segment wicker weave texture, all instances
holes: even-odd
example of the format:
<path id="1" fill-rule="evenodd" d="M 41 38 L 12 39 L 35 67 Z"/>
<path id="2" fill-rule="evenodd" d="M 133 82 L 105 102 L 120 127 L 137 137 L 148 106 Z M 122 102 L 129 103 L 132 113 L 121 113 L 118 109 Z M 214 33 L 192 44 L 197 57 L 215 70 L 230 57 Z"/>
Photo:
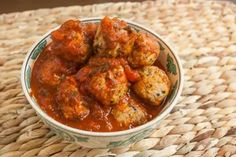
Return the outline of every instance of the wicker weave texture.
<path id="1" fill-rule="evenodd" d="M 229 156 L 236 157 L 236 5 L 231 2 L 211 1 L 180 1 L 150 1 L 139 3 L 111 3 L 81 7 L 76 6 L 61 8 L 45 9 L 0 15 L 0 156 L 9 157 L 53 156 L 88 157 L 94 156 L 141 157 L 162 157 L 166 156 L 179 157 L 214 157 Z M 161 124 L 155 133 L 133 145 L 122 149 L 91 149 L 83 148 L 76 144 L 63 141 L 47 128 L 40 120 L 28 103 L 22 91 L 20 83 L 20 70 L 25 55 L 27 51 L 36 40 L 47 31 L 68 19 L 101 16 L 105 15 L 112 16 L 117 16 L 135 21 L 149 27 L 166 38 L 177 51 L 183 64 L 185 76 L 184 87 L 180 100 L 170 115 Z"/>

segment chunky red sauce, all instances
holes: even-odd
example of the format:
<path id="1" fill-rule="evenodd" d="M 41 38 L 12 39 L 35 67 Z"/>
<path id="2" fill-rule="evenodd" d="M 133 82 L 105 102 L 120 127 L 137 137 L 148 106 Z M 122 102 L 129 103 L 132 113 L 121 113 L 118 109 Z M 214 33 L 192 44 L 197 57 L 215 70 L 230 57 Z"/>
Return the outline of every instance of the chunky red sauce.
<path id="1" fill-rule="evenodd" d="M 112 113 L 113 106 L 123 102 L 128 102 L 129 97 L 136 101 L 134 102 L 142 107 L 141 109 L 145 110 L 145 119 L 142 124 L 154 118 L 160 111 L 162 107 L 161 105 L 151 105 L 135 94 L 131 88 L 132 84 L 140 77 L 137 71 L 129 66 L 125 58 L 120 59 L 119 62 L 109 60 L 108 65 L 105 58 L 104 64 L 102 65 L 104 58 L 95 58 L 88 60 L 89 57 L 94 56 L 94 51 L 91 47 L 91 43 L 94 37 L 97 27 L 93 25 L 89 25 L 86 29 L 82 30 L 76 25 L 71 21 L 59 31 L 53 32 L 53 42 L 48 45 L 38 57 L 35 63 L 32 71 L 31 82 L 32 96 L 35 97 L 41 108 L 50 116 L 54 119 L 66 125 L 79 129 L 100 132 L 120 131 L 141 125 L 141 123 L 131 123 L 127 125 L 122 124 L 116 119 Z M 91 90 L 101 90 L 99 86 L 94 85 L 91 82 L 93 76 L 99 77 L 112 75 L 113 79 L 108 80 L 102 89 L 105 92 L 110 92 L 110 88 L 114 85 L 116 81 L 123 81 L 119 75 L 121 73 L 115 74 L 110 74 L 115 68 L 119 69 L 120 64 L 123 67 L 127 80 L 124 84 L 128 89 L 120 102 L 108 104 L 103 100 L 107 100 L 107 96 L 115 96 L 110 93 L 104 96 L 102 92 L 98 95 Z M 80 104 L 81 98 L 85 102 L 86 112 L 82 113 L 81 116 L 73 115 L 82 108 L 77 108 L 72 112 L 68 106 L 72 106 L 77 103 Z M 68 87 L 66 86 L 61 86 L 63 81 L 70 77 L 73 78 L 71 82 L 75 84 Z M 77 35 L 83 31 L 88 31 L 84 36 Z M 125 112 L 130 112 L 120 105 L 119 108 Z M 89 55 L 82 53 L 89 48 Z M 108 75 L 106 72 L 107 69 L 111 71 Z M 71 32 L 71 29 L 76 29 L 76 31 Z M 58 90 L 62 90 L 60 94 L 58 94 Z M 82 41 L 83 46 L 79 45 Z M 72 28 L 68 27 L 72 24 Z M 75 42 L 74 38 L 78 39 Z M 78 51 L 81 53 L 74 53 Z M 63 103 L 63 109 L 61 103 Z"/>

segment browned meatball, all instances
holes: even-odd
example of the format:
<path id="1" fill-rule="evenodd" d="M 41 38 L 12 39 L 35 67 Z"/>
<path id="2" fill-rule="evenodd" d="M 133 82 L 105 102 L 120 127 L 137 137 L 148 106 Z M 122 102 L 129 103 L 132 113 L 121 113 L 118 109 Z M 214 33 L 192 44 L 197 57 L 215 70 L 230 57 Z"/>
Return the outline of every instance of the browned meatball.
<path id="1" fill-rule="evenodd" d="M 105 106 L 115 104 L 119 102 L 121 98 L 123 98 L 128 90 L 128 82 L 126 76 L 124 72 L 124 68 L 120 65 L 118 61 L 116 63 L 116 59 L 102 58 L 96 58 L 97 63 L 93 63 L 93 61 L 90 61 L 88 66 L 83 67 L 77 74 L 77 78 L 81 83 L 81 84 L 86 91 L 87 91 L 92 95 Z"/>
<path id="2" fill-rule="evenodd" d="M 81 64 L 84 63 L 90 54 L 92 50 L 92 48 L 89 43 L 89 38 L 87 34 L 86 34 L 84 30 L 86 30 L 82 23 L 80 21 L 68 20 L 58 29 L 54 31 L 51 33 L 52 43 L 52 48 L 55 49 L 56 53 L 67 60 L 74 61 Z"/>
<path id="3" fill-rule="evenodd" d="M 95 34 L 94 47 L 95 53 L 100 56 L 112 57 L 123 56 L 127 56 L 131 51 L 136 37 L 136 33 L 128 26 L 126 22 L 123 21 L 116 18 L 111 19 L 107 17 L 104 17 L 104 19 L 102 19 L 97 31 L 96 36 Z"/>
<path id="4" fill-rule="evenodd" d="M 148 119 L 147 113 L 144 107 L 136 100 L 128 96 L 123 99 L 117 104 L 114 107 L 112 111 L 112 114 L 116 120 L 120 123 L 121 126 L 135 126 L 140 125 L 146 122 Z"/>
<path id="5" fill-rule="evenodd" d="M 77 119 L 82 119 L 86 117 L 89 113 L 90 111 L 88 107 L 88 102 L 86 101 L 86 97 L 82 95 L 79 91 L 77 87 L 78 85 L 74 76 L 69 76 L 58 86 L 56 99 L 58 103 L 58 106 L 61 111 L 63 115 L 66 119 L 72 119 L 70 120 Z"/>
<path id="6" fill-rule="evenodd" d="M 98 26 L 98 24 L 92 23 L 85 23 L 84 25 L 83 23 L 84 29 L 84 33 L 85 31 L 87 38 L 88 36 L 89 42 L 90 44 L 94 44 L 93 43 L 95 36 Z"/>
<path id="7" fill-rule="evenodd" d="M 111 66 L 117 66 L 121 65 L 124 69 L 125 74 L 128 81 L 133 82 L 135 82 L 139 77 L 139 72 L 138 74 L 137 70 L 131 68 L 128 63 L 124 58 L 114 58 L 98 57 L 94 57 L 90 58 L 90 59 L 88 64 L 96 67 L 100 67 L 98 66 L 104 67 L 105 65 L 105 68 L 108 63 L 110 67 Z"/>
<path id="8" fill-rule="evenodd" d="M 64 61 L 58 57 L 52 56 L 46 56 L 44 62 L 42 62 L 39 68 L 38 75 L 37 75 L 40 82 L 43 84 L 51 86 L 55 86 L 59 84 L 61 80 L 65 75 L 73 73 L 76 71 L 76 65 L 73 63 L 68 63 Z"/>
<path id="9" fill-rule="evenodd" d="M 168 78 L 168 77 L 164 71 L 155 66 L 146 66 L 139 71 L 141 76 L 140 80 L 136 82 L 133 86 L 133 88 L 137 95 L 139 96 L 148 102 L 153 105 L 160 105 L 164 98 L 168 95 L 170 87 L 170 82 Z"/>
<path id="10" fill-rule="evenodd" d="M 144 66 L 151 65 L 155 62 L 159 55 L 160 51 L 160 47 L 158 42 L 151 36 L 147 34 L 143 33 L 139 33 L 138 36 L 138 37 L 135 41 L 134 45 L 133 50 L 128 57 L 128 61 L 131 66 L 135 68 Z"/>

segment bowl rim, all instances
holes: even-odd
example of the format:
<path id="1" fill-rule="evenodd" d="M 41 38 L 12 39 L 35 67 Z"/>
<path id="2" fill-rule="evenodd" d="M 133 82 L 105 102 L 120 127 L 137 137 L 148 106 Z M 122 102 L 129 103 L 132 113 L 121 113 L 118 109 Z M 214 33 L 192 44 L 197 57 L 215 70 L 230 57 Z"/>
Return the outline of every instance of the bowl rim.
<path id="1" fill-rule="evenodd" d="M 37 103 L 32 100 L 32 97 L 28 92 L 26 88 L 25 77 L 25 73 L 29 58 L 34 49 L 40 42 L 48 37 L 53 30 L 57 29 L 61 26 L 60 25 L 50 30 L 42 36 L 41 35 L 40 39 L 35 42 L 28 51 L 24 60 L 21 71 L 21 85 L 25 96 L 30 104 L 34 109 L 40 116 L 61 129 L 66 130 L 73 133 L 82 135 L 86 136 L 105 137 L 109 137 L 120 136 L 130 134 L 137 132 L 138 132 L 153 125 L 157 123 L 169 114 L 170 112 L 176 104 L 177 103 L 177 99 L 179 98 L 183 88 L 183 70 L 181 62 L 177 54 L 170 44 L 160 35 L 151 30 L 144 26 L 132 21 L 122 18 L 119 17 L 119 19 L 123 20 L 129 24 L 139 28 L 149 33 L 150 33 L 161 40 L 169 50 L 170 50 L 174 57 L 176 61 L 178 68 L 177 68 L 179 72 L 179 86 L 175 89 L 177 89 L 176 94 L 172 99 L 172 101 L 169 106 L 153 119 L 142 125 L 135 127 L 131 129 L 119 131 L 109 132 L 96 132 L 83 130 L 71 127 L 61 123 L 57 121 L 51 117 L 45 112 L 43 111 Z M 83 22 L 92 22 L 99 21 L 104 17 L 92 17 L 90 18 L 81 18 L 80 21 Z"/>

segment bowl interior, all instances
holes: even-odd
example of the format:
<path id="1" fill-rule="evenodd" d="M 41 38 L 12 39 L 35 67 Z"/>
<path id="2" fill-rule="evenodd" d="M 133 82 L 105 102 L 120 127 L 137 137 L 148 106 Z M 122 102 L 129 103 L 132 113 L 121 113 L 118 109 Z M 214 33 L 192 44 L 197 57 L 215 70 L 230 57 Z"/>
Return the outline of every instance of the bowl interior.
<path id="1" fill-rule="evenodd" d="M 172 109 L 176 102 L 176 98 L 179 97 L 180 93 L 182 89 L 182 69 L 178 58 L 172 50 L 160 36 L 146 28 L 135 23 L 125 20 L 128 24 L 138 31 L 143 31 L 149 33 L 155 37 L 158 41 L 160 45 L 161 52 L 159 58 L 158 56 L 158 61 L 163 68 L 166 72 L 171 82 L 171 89 L 169 94 L 163 104 L 164 106 L 160 113 L 157 117 L 150 121 L 142 125 L 132 129 L 121 131 L 117 131 L 116 133 L 120 132 L 121 134 L 126 132 L 126 133 L 130 132 L 147 127 L 149 125 L 155 124 L 158 121 L 165 117 Z M 51 42 L 50 36 L 50 32 L 46 33 L 40 41 L 36 43 L 28 53 L 24 62 L 22 70 L 22 83 L 23 89 L 27 98 L 32 106 L 40 116 L 45 118 L 52 122 L 65 128 L 76 132 L 79 131 L 83 133 L 89 134 L 89 132 L 93 134 L 95 133 L 93 132 L 80 130 L 66 126 L 54 120 L 41 110 L 34 97 L 30 95 L 31 91 L 30 83 L 31 77 L 31 73 L 34 63 L 39 55 L 43 50 L 47 44 Z M 87 20 L 80 20 L 83 22 L 92 22 L 96 23 L 100 21 L 100 19 L 89 19 Z M 97 132 L 98 135 L 102 135 L 104 133 Z M 105 135 L 113 134 L 110 132 Z M 58 27 L 54 29 L 53 30 L 57 29 Z"/>

